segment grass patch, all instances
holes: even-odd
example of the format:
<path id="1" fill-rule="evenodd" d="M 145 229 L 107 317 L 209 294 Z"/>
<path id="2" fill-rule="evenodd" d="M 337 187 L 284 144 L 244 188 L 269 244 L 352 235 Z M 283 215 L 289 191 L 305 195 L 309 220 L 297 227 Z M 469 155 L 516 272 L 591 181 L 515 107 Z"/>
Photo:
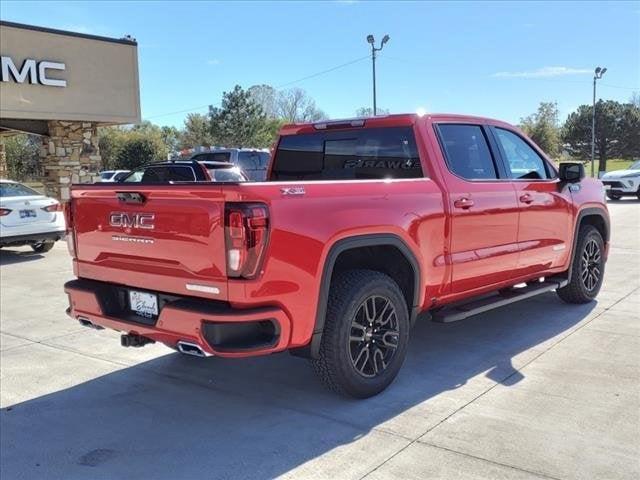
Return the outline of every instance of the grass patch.
<path id="1" fill-rule="evenodd" d="M 631 164 L 634 163 L 634 160 L 628 160 L 616 158 L 612 159 L 607 159 L 606 172 L 628 169 Z M 591 176 L 591 162 L 589 161 L 584 164 L 587 176 Z M 597 177 L 598 171 L 599 161 L 596 159 L 595 166 L 595 174 Z"/>

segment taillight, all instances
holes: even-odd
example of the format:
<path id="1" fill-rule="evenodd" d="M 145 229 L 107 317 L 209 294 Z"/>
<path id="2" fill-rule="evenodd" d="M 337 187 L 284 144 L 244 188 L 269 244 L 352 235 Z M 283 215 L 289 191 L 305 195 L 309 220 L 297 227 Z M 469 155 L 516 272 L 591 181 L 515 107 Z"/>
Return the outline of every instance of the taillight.
<path id="1" fill-rule="evenodd" d="M 68 201 L 61 205 L 62 209 L 64 213 L 66 229 L 66 239 L 68 251 L 72 258 L 76 258 L 76 248 L 75 237 L 73 227 L 73 213 L 72 202 Z"/>
<path id="2" fill-rule="evenodd" d="M 5 208 L 0 208 L 0 216 L 5 216 L 9 214 L 13 210 Z"/>
<path id="3" fill-rule="evenodd" d="M 63 211 L 63 209 L 62 204 L 58 203 L 54 203 L 54 204 L 44 207 L 42 207 L 42 210 L 50 213 Z"/>
<path id="4" fill-rule="evenodd" d="M 227 203 L 225 207 L 225 235 L 227 276 L 231 277 L 254 278 L 260 273 L 260 269 L 269 236 L 269 213 L 266 205 L 253 203 Z"/>

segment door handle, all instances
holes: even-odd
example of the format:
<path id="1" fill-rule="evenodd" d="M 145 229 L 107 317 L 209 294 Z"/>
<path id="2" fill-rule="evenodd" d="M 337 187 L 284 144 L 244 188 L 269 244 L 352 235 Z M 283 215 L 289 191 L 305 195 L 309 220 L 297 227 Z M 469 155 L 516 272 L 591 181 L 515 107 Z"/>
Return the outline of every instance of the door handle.
<path id="1" fill-rule="evenodd" d="M 534 200 L 533 196 L 529 194 L 522 194 L 524 195 L 520 196 L 519 200 L 523 203 L 529 204 L 533 202 Z"/>
<path id="2" fill-rule="evenodd" d="M 458 208 L 467 209 L 473 206 L 474 204 L 473 200 L 470 199 L 466 197 L 462 197 L 454 201 L 454 207 Z"/>

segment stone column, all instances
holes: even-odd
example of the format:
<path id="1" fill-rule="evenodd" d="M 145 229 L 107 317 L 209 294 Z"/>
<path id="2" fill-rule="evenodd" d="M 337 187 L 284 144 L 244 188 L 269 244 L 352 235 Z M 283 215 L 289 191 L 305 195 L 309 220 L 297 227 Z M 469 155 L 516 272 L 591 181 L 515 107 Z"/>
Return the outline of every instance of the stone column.
<path id="1" fill-rule="evenodd" d="M 43 143 L 40 154 L 41 158 L 41 165 L 46 194 L 55 197 L 64 201 L 69 199 L 69 188 L 71 183 L 90 183 L 98 180 L 98 173 L 101 167 L 101 158 L 99 153 L 97 129 L 97 123 L 87 122 L 48 121 L 49 137 L 43 137 Z"/>
<path id="2" fill-rule="evenodd" d="M 0 178 L 4 179 L 8 179 L 8 171 L 6 155 L 4 137 L 0 134 Z"/>

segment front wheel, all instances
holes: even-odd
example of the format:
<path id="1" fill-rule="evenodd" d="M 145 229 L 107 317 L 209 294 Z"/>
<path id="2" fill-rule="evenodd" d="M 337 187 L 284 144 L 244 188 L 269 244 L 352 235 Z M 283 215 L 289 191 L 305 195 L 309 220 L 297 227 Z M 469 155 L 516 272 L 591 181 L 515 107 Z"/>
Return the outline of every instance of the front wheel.
<path id="1" fill-rule="evenodd" d="M 41 242 L 35 243 L 31 245 L 31 247 L 35 253 L 44 253 L 50 251 L 53 247 L 55 242 L 51 241 L 43 241 Z"/>
<path id="2" fill-rule="evenodd" d="M 599 231 L 593 225 L 585 225 L 580 228 L 576 247 L 572 261 L 572 270 L 570 282 L 564 287 L 557 289 L 556 293 L 564 302 L 578 304 L 587 303 L 593 300 L 599 292 L 603 281 L 605 263 L 604 258 L 604 241 Z"/>
<path id="3" fill-rule="evenodd" d="M 311 360 L 315 370 L 327 387 L 336 392 L 357 398 L 366 398 L 380 393 L 394 380 L 404 361 L 408 342 L 410 324 L 406 301 L 398 285 L 388 276 L 382 273 L 368 270 L 352 270 L 339 274 L 331 283 L 324 328 L 318 359 Z"/>

